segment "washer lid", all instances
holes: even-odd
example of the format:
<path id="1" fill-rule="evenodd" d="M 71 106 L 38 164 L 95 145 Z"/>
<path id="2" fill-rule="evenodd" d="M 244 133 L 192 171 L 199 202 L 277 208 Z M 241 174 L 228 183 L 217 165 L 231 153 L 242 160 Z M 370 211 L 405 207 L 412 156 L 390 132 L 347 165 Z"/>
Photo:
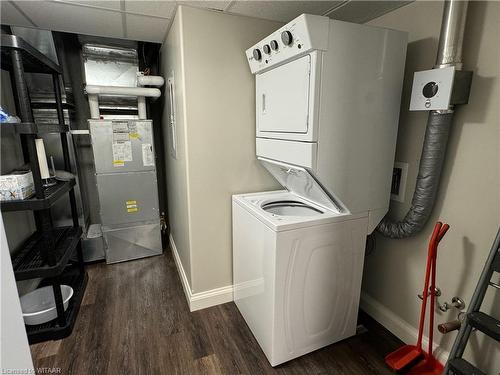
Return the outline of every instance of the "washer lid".
<path id="1" fill-rule="evenodd" d="M 257 158 L 263 165 L 277 180 L 277 181 L 289 191 L 305 199 L 313 202 L 321 206 L 328 208 L 337 212 L 342 212 L 341 206 L 335 202 L 335 201 L 310 172 L 304 168 L 297 166 L 265 158 L 259 157 Z"/>

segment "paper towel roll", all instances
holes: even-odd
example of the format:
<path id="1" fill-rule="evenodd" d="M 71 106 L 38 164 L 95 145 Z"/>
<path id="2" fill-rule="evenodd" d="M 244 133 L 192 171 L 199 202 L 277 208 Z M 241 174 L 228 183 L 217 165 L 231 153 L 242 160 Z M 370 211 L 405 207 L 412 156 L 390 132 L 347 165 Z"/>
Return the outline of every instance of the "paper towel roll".
<path id="1" fill-rule="evenodd" d="M 42 179 L 46 179 L 50 178 L 50 175 L 46 157 L 43 139 L 38 138 L 36 139 L 35 139 L 37 154 L 39 166 L 41 177 Z"/>

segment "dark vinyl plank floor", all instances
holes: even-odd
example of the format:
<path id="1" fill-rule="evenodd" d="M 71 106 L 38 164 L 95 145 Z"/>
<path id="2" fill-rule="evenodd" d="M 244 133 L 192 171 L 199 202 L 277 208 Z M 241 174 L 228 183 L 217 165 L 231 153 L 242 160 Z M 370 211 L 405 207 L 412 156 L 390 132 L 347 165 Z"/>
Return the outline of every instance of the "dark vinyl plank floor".
<path id="1" fill-rule="evenodd" d="M 161 256 L 112 265 L 101 263 L 88 266 L 89 282 L 76 324 L 72 335 L 65 339 L 32 345 L 31 349 L 35 367 L 60 369 L 60 374 L 226 374 L 230 375 L 247 374 L 391 374 L 383 360 L 384 356 L 401 345 L 400 341 L 366 315 L 361 313 L 360 319 L 367 329 L 364 333 L 327 347 L 274 368 L 270 365 L 233 302 L 190 313 L 171 253 L 168 249 L 165 254 Z"/>

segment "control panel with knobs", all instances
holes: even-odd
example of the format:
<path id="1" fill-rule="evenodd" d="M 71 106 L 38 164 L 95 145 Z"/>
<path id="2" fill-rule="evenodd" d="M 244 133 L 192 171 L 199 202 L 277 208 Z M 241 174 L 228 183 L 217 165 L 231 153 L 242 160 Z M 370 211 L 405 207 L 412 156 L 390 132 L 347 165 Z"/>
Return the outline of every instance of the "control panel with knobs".
<path id="1" fill-rule="evenodd" d="M 327 17 L 303 14 L 287 24 L 246 50 L 246 55 L 252 73 L 261 72 L 265 70 L 271 69 L 287 61 L 309 53 L 312 51 L 327 51 L 329 39 L 325 36 L 329 34 L 330 19 Z"/>

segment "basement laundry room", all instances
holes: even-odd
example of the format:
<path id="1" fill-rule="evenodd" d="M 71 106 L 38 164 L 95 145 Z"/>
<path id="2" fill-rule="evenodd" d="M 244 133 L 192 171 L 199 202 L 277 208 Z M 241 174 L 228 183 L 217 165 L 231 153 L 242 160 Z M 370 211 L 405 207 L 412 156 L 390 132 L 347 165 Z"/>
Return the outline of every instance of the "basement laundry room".
<path id="1" fill-rule="evenodd" d="M 214 375 L 305 374 L 351 375 L 391 374 L 500 375 L 500 1 L 223 0 L 216 1 L 132 0 L 0 0 L 0 212 L 1 289 L 0 366 L 3 374 L 165 374 Z"/>

